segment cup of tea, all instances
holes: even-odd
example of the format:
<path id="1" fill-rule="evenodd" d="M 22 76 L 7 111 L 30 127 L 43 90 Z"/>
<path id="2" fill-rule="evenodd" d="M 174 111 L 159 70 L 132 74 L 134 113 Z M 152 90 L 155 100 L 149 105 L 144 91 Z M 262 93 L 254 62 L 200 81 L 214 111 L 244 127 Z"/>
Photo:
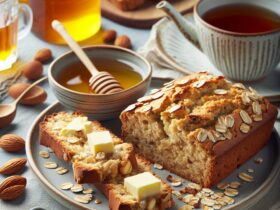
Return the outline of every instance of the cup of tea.
<path id="1" fill-rule="evenodd" d="M 32 25 L 32 12 L 29 6 L 25 4 L 18 3 L 18 0 L 4 0 L 0 2 L 0 72 L 11 68 L 12 64 L 17 60 L 17 42 L 24 37 L 29 33 Z M 18 21 L 20 12 L 23 16 L 23 24 L 21 24 L 21 27 L 18 27 Z"/>
<path id="2" fill-rule="evenodd" d="M 187 20 L 176 11 L 174 7 L 165 1 L 160 2 L 156 7 L 164 10 L 175 23 L 186 38 L 190 40 L 202 50 L 216 67 L 220 71 L 228 78 L 239 81 L 253 81 L 258 80 L 264 77 L 276 67 L 280 60 L 280 2 L 272 0 L 204 0 L 198 2 L 194 8 L 194 23 Z"/>
<path id="3" fill-rule="evenodd" d="M 91 37 L 96 34 L 99 30 L 101 26 L 101 5 L 100 7 L 101 0 L 29 0 L 29 4 L 33 11 L 34 19 L 32 30 L 36 35 L 46 41 L 54 43 L 61 44 L 65 43 L 64 41 L 58 34 L 51 26 L 52 20 L 58 20 L 63 23 L 69 34 L 77 41 L 81 41 Z"/>

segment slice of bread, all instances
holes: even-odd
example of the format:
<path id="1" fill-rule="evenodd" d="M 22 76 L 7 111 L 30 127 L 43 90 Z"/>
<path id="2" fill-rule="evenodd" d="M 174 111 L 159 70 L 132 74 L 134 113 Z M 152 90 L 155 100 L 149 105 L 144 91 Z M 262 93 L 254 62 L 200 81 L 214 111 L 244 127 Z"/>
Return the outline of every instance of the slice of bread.
<path id="1" fill-rule="evenodd" d="M 45 146 L 49 147 L 53 150 L 57 157 L 73 164 L 74 178 L 77 183 L 87 183 L 106 182 L 107 179 L 111 179 L 115 177 L 119 174 L 126 175 L 130 174 L 134 168 L 137 168 L 137 163 L 135 157 L 133 146 L 128 143 L 123 143 L 122 140 L 110 132 L 112 138 L 114 143 L 114 152 L 111 154 L 101 154 L 101 156 L 95 155 L 91 150 L 88 144 L 86 132 L 103 131 L 107 131 L 107 129 L 101 126 L 100 122 L 94 121 L 88 121 L 88 131 L 83 131 L 81 130 L 65 134 L 63 133 L 63 129 L 74 119 L 83 117 L 87 120 L 87 119 L 83 114 L 76 112 L 71 114 L 64 112 L 59 112 L 45 117 L 45 118 L 40 124 L 40 143 Z"/>
<path id="2" fill-rule="evenodd" d="M 157 196 L 149 198 L 140 202 L 139 202 L 131 195 L 125 190 L 124 185 L 124 176 L 119 176 L 115 179 L 111 180 L 106 184 L 100 183 L 94 184 L 98 189 L 102 191 L 109 201 L 109 206 L 110 210 L 163 210 L 174 206 L 174 202 L 172 196 L 172 190 L 169 185 L 162 181 L 161 188 L 161 193 Z M 137 162 L 139 167 L 133 171 L 132 175 L 133 175 L 147 171 L 151 171 L 151 165 L 149 161 L 138 155 L 136 155 Z"/>
<path id="3" fill-rule="evenodd" d="M 89 152 L 88 144 L 85 133 L 81 131 L 73 133 L 69 136 L 62 135 L 62 129 L 74 119 L 78 117 L 85 117 L 83 114 L 75 112 L 76 113 L 69 114 L 65 112 L 59 112 L 45 117 L 45 118 L 40 124 L 40 140 L 41 144 L 51 148 L 53 150 L 57 157 L 73 164 L 73 171 L 76 182 L 81 183 L 93 183 L 108 197 L 110 210 L 163 210 L 173 206 L 174 202 L 172 196 L 172 189 L 166 183 L 162 182 L 161 187 L 161 193 L 158 195 L 139 202 L 124 189 L 124 178 L 130 176 L 147 171 L 151 171 L 150 163 L 142 157 L 134 154 L 133 145 L 126 143 L 122 143 L 121 139 L 111 133 L 115 146 L 115 151 L 112 155 L 108 156 L 103 160 L 96 160 L 95 156 Z M 90 123 L 91 132 L 108 130 L 101 126 L 100 122 L 94 121 Z M 73 141 L 73 137 L 78 138 L 80 141 Z"/>

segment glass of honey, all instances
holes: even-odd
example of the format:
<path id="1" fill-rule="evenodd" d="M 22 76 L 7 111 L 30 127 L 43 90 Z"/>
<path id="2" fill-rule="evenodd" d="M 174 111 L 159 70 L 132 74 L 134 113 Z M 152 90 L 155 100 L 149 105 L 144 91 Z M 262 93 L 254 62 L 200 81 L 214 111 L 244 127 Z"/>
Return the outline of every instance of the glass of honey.
<path id="1" fill-rule="evenodd" d="M 0 0 L 0 70 L 1 76 L 3 73 L 7 73 L 11 71 L 12 64 L 16 63 L 17 57 L 17 45 L 19 40 L 27 35 L 30 31 L 32 23 L 32 12 L 28 5 L 24 4 L 19 4 L 17 0 Z M 18 25 L 19 13 L 22 13 L 23 20 L 19 28 Z"/>
<path id="2" fill-rule="evenodd" d="M 53 30 L 51 26 L 51 22 L 56 19 L 63 23 L 67 30 L 74 39 L 79 42 L 88 38 L 96 34 L 99 30 L 101 26 L 101 11 L 100 4 L 101 0 L 39 0 L 29 0 L 29 4 L 33 11 L 34 17 L 34 21 L 32 31 L 38 36 L 46 41 L 54 43 L 61 44 L 65 43 L 61 37 Z"/>

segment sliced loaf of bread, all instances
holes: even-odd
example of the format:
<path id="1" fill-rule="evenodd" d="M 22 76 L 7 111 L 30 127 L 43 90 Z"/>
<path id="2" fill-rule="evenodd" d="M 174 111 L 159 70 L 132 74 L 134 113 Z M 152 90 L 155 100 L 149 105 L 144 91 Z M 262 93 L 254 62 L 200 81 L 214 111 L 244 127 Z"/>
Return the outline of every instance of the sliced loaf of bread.
<path id="1" fill-rule="evenodd" d="M 110 132 L 110 134 L 114 143 L 114 152 L 111 154 L 100 153 L 94 154 L 89 146 L 87 139 L 87 134 L 91 132 L 106 131 L 108 130 L 102 126 L 98 121 L 88 121 L 87 117 L 80 113 L 76 112 L 71 114 L 64 112 L 59 112 L 45 117 L 45 118 L 40 124 L 40 143 L 45 146 L 49 147 L 53 150 L 57 157 L 73 164 L 74 177 L 76 182 L 81 183 L 87 183 L 106 182 L 106 179 L 110 179 L 115 177 L 119 174 L 128 175 L 132 172 L 133 168 L 137 168 L 137 163 L 135 157 L 133 146 L 128 143 L 123 143 L 122 140 Z M 75 119 L 80 119 L 84 126 L 80 126 L 82 130 L 78 130 L 70 132 L 64 129 Z"/>
<path id="2" fill-rule="evenodd" d="M 94 185 L 103 192 L 109 201 L 109 206 L 110 210 L 162 210 L 167 209 L 174 206 L 174 202 L 172 196 L 172 190 L 169 185 L 162 181 L 161 186 L 161 192 L 159 195 L 148 198 L 139 202 L 130 194 L 125 190 L 124 184 L 124 180 L 125 176 L 119 175 L 114 179 L 111 179 L 108 183 L 104 184 L 100 183 Z M 131 175 L 133 175 L 147 171 L 151 171 L 151 165 L 149 161 L 138 155 L 136 155 L 137 162 L 138 164 L 138 168 L 134 170 Z"/>

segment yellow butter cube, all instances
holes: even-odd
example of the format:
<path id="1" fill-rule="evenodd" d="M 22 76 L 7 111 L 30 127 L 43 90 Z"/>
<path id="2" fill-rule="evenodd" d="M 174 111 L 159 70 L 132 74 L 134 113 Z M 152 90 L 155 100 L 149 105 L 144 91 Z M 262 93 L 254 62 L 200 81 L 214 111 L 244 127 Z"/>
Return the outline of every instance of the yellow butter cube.
<path id="1" fill-rule="evenodd" d="M 87 135 L 89 147 L 92 148 L 94 154 L 96 154 L 99 152 L 109 153 L 113 153 L 114 151 L 114 145 L 113 140 L 109 131 L 100 131 L 96 132 L 93 132 Z"/>
<path id="2" fill-rule="evenodd" d="M 91 132 L 91 122 L 87 120 L 89 119 L 86 117 L 76 117 L 69 123 L 68 124 L 66 127 L 61 130 L 61 135 L 66 136 L 70 136 L 68 135 L 73 134 L 78 131 L 82 131 L 85 135 L 86 134 L 90 132 Z"/>
<path id="3" fill-rule="evenodd" d="M 124 181 L 124 186 L 127 192 L 128 192 L 132 195 L 139 201 L 140 201 L 148 197 L 157 195 L 160 193 L 161 189 L 161 180 L 156 177 L 149 172 L 145 172 L 140 174 L 139 174 L 125 178 Z"/>

